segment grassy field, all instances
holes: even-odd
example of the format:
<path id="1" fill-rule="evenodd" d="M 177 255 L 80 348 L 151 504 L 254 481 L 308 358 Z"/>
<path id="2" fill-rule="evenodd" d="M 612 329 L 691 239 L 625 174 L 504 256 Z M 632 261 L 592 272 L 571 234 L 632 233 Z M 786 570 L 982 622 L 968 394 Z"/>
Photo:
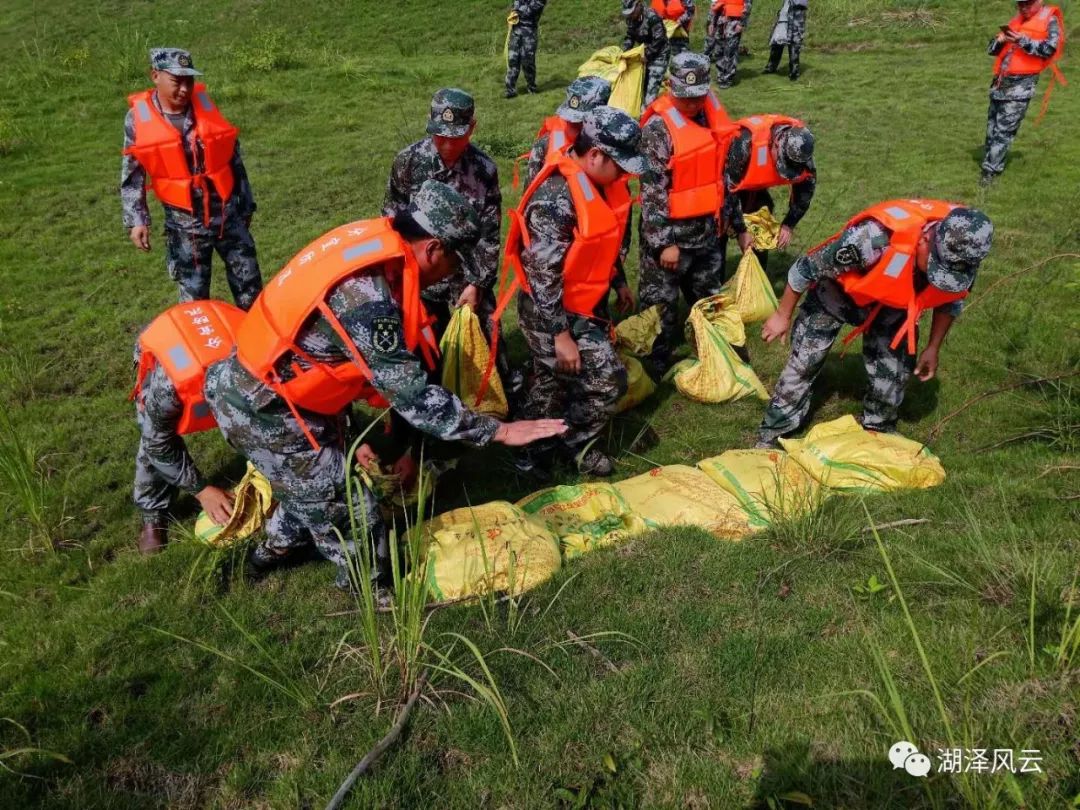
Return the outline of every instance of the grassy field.
<path id="1" fill-rule="evenodd" d="M 819 192 L 788 253 L 769 263 L 777 288 L 790 261 L 871 202 L 915 194 L 979 203 L 996 222 L 996 238 L 969 307 L 944 348 L 939 380 L 909 389 L 900 430 L 922 440 L 947 416 L 933 445 L 950 475 L 942 488 L 866 500 L 873 521 L 928 520 L 874 537 L 858 500 L 834 500 L 814 518 L 741 543 L 723 543 L 698 530 L 663 530 L 576 562 L 514 610 L 504 605 L 437 610 L 426 636 L 464 632 L 484 651 L 509 711 L 519 763 L 516 767 L 496 714 L 443 679 L 438 697 L 417 707 L 408 737 L 354 790 L 349 807 L 831 807 L 1067 807 L 1080 797 L 1080 657 L 1061 641 L 1080 611 L 1078 504 L 1078 291 L 1079 90 L 1059 88 L 1043 125 L 1024 124 L 1007 172 L 988 193 L 977 190 L 990 64 L 983 48 L 1013 4 L 955 0 L 821 0 L 812 5 L 802 81 L 758 74 L 777 0 L 757 0 L 748 40 L 753 52 L 723 100 L 734 115 L 777 111 L 806 118 L 818 137 Z M 142 325 L 176 299 L 165 273 L 157 203 L 151 255 L 136 253 L 120 224 L 117 184 L 125 95 L 143 87 L 148 45 L 188 46 L 225 114 L 239 125 L 259 208 L 253 227 L 265 278 L 319 232 L 377 211 L 394 151 L 421 136 L 430 94 L 444 84 L 465 86 L 478 98 L 477 142 L 498 159 L 508 200 L 510 167 L 588 53 L 622 37 L 616 0 L 553 0 L 543 19 L 539 95 L 502 100 L 503 4 L 492 0 L 330 4 L 7 0 L 0 8 L 0 463 L 22 457 L 38 472 L 22 489 L 0 476 L 0 804 L 6 807 L 322 807 L 355 762 L 390 728 L 397 706 L 367 694 L 360 629 L 326 565 L 307 565 L 256 584 L 199 582 L 199 546 L 178 542 L 152 560 L 135 554 L 130 482 L 137 434 L 129 402 L 131 344 Z M 686 462 L 750 443 L 763 406 L 754 399 L 716 408 L 686 402 L 668 384 L 642 409 L 615 421 L 608 441 L 624 478 L 656 464 Z M 946 747 L 1040 749 L 1042 774 L 910 777 L 887 764 L 886 750 L 906 732 L 924 752 Z M 472 455 L 435 496 L 441 508 L 524 494 L 498 449 Z M 816 420 L 858 412 L 864 378 L 860 357 L 832 358 L 821 384 Z M 192 442 L 202 467 L 226 483 L 242 469 L 216 435 Z M 752 337 L 750 350 L 765 385 L 774 382 L 787 354 Z M 602 659 L 566 642 L 568 632 L 596 637 Z M 648 423 L 647 449 L 624 452 Z M 181 501 L 175 515 L 190 524 L 195 504 Z M 214 291 L 228 297 L 220 271 Z"/>

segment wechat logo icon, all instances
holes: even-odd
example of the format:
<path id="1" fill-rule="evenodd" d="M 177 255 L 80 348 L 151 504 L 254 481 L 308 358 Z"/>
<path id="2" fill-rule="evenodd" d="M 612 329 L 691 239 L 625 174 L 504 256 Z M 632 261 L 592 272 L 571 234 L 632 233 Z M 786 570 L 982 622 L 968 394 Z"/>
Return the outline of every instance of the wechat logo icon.
<path id="1" fill-rule="evenodd" d="M 888 758 L 894 769 L 903 769 L 910 775 L 916 777 L 925 777 L 931 769 L 931 762 L 930 758 L 919 752 L 916 746 L 907 741 L 901 741 L 896 743 L 889 749 Z"/>

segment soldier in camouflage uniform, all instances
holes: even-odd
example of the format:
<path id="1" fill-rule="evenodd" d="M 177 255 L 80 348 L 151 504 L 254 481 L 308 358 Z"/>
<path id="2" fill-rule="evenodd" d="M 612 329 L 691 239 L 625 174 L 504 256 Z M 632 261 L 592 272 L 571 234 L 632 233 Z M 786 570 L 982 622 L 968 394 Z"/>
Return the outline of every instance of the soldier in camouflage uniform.
<path id="1" fill-rule="evenodd" d="M 690 29 L 696 13 L 695 0 L 682 0 L 683 12 L 675 21 L 678 27 L 673 30 L 672 35 L 669 39 L 671 58 L 689 49 L 690 45 Z"/>
<path id="2" fill-rule="evenodd" d="M 532 293 L 521 292 L 517 302 L 520 327 L 532 356 L 532 373 L 527 384 L 526 419 L 565 414 L 569 429 L 560 441 L 563 452 L 577 458 L 578 471 L 591 475 L 611 475 L 614 461 L 591 442 L 602 432 L 627 386 L 627 375 L 611 341 L 606 301 L 601 301 L 591 319 L 568 311 L 564 306 L 564 264 L 576 237 L 577 217 L 568 183 L 562 173 L 554 172 L 540 185 L 526 203 L 523 215 L 529 243 L 521 250 L 521 263 Z M 624 173 L 640 174 L 645 165 L 639 154 L 640 129 L 635 121 L 623 112 L 603 105 L 587 114 L 569 157 L 580 165 L 594 186 L 602 192 L 603 187 L 621 178 Z M 612 281 L 622 308 L 632 301 L 632 296 L 621 273 Z M 526 472 L 535 468 L 536 456 L 524 453 L 518 457 L 518 468 Z"/>
<path id="3" fill-rule="evenodd" d="M 538 45 L 538 31 L 539 21 L 548 0 L 514 0 L 512 10 L 510 14 L 511 30 L 508 42 L 507 72 L 505 79 L 505 95 L 507 99 L 516 97 L 517 93 L 516 87 L 520 70 L 524 70 L 527 93 L 538 93 L 536 82 L 536 56 Z"/>
<path id="4" fill-rule="evenodd" d="M 808 128 L 783 125 L 773 127 L 770 150 L 778 172 L 783 178 L 794 179 L 809 171 L 809 176 L 790 185 L 788 209 L 782 221 L 777 243 L 780 250 L 786 248 L 790 242 L 794 229 L 808 211 L 816 189 L 816 167 L 813 160 L 814 136 Z M 730 143 L 725 164 L 725 173 L 727 189 L 723 218 L 724 224 L 721 249 L 726 261 L 728 230 L 733 231 L 742 252 L 751 249 L 753 239 L 745 224 L 744 212 L 755 212 L 764 206 L 773 211 L 774 201 L 768 189 L 735 191 L 735 187 L 746 177 L 751 157 L 751 132 L 745 128 Z M 763 267 L 767 267 L 768 251 L 755 251 Z"/>
<path id="5" fill-rule="evenodd" d="M 785 0 L 778 14 L 770 39 L 770 55 L 767 63 L 762 72 L 766 74 L 776 73 L 786 45 L 789 57 L 789 80 L 796 81 L 800 75 L 800 54 L 805 37 L 808 0 Z"/>
<path id="6" fill-rule="evenodd" d="M 714 2 L 710 16 L 706 36 L 705 53 L 715 61 L 717 86 L 722 89 L 730 88 L 734 84 L 738 65 L 741 38 L 750 12 L 750 4 L 746 3 L 741 13 L 733 14 L 727 2 Z"/>
<path id="7" fill-rule="evenodd" d="M 1008 75 L 1008 68 L 1012 55 L 1008 54 L 991 84 L 981 185 L 989 185 L 995 177 L 1004 171 L 1007 153 L 1018 132 L 1036 88 L 1040 74 Z M 1057 52 L 1062 34 L 1058 21 L 1055 16 L 1050 21 L 1046 39 L 1036 40 L 1023 34 L 999 32 L 989 44 L 988 53 L 995 57 L 1011 43 L 1025 53 L 1048 60 Z M 1042 0 L 1027 0 L 1016 3 L 1021 15 L 1032 16 L 1044 8 Z"/>
<path id="8" fill-rule="evenodd" d="M 266 540 L 254 549 L 249 561 L 258 573 L 275 566 L 312 541 L 322 556 L 338 564 L 338 586 L 350 587 L 346 552 L 354 553 L 345 487 L 346 459 L 345 413 L 329 416 L 301 410 L 302 425 L 285 401 L 244 367 L 235 352 L 228 358 L 209 367 L 203 392 L 228 443 L 245 455 L 269 480 L 280 505 L 268 523 Z M 372 384 L 397 413 L 418 430 L 446 441 L 463 441 L 480 447 L 494 441 L 514 447 L 557 434 L 566 428 L 560 420 L 506 423 L 472 412 L 452 392 L 431 383 L 419 359 L 405 347 L 401 311 L 386 276 L 376 266 L 343 281 L 332 289 L 325 300 L 370 369 Z M 417 257 L 421 287 L 450 273 L 480 238 L 479 218 L 469 202 L 446 184 L 429 180 L 413 196 L 408 210 L 395 216 L 393 226 Z M 295 341 L 304 356 L 286 354 L 278 364 L 278 374 L 287 382 L 293 375 L 294 364 L 308 365 L 307 357 L 328 365 L 352 362 L 344 340 L 323 316 L 300 329 Z M 388 536 L 373 494 L 363 485 L 354 490 L 354 512 L 373 548 L 373 577 L 384 584 L 389 570 Z M 320 449 L 314 451 L 305 434 L 304 423 Z M 403 470 L 404 457 L 394 466 Z"/>
<path id="9" fill-rule="evenodd" d="M 798 259 L 789 271 L 787 285 L 778 310 L 763 324 L 762 335 L 768 343 L 791 332 L 791 355 L 778 380 L 758 431 L 758 448 L 777 446 L 777 439 L 803 427 L 810 408 L 812 388 L 844 323 L 858 326 L 868 319 L 873 306 L 857 306 L 835 279 L 848 271 L 866 273 L 880 261 L 890 243 L 889 232 L 874 219 L 867 219 L 847 228 L 834 240 Z M 868 380 L 861 421 L 866 430 L 894 432 L 908 381 L 913 371 L 924 382 L 936 376 L 939 348 L 962 307 L 959 301 L 935 309 L 929 341 L 917 359 L 902 342 L 896 349 L 889 348 L 894 335 L 907 318 L 906 310 L 883 307 L 863 335 L 863 354 Z M 989 252 L 993 230 L 990 220 L 979 210 L 959 207 L 924 231 L 924 237 L 916 256 L 915 286 L 930 284 L 947 292 L 962 292 L 972 286 L 978 266 Z M 802 293 L 809 291 L 792 328 L 791 315 Z"/>
<path id="10" fill-rule="evenodd" d="M 689 305 L 719 292 L 724 280 L 724 267 L 716 215 L 674 219 L 669 216 L 669 193 L 672 187 L 673 142 L 662 117 L 656 114 L 642 127 L 641 151 L 646 163 L 646 172 L 641 176 L 640 193 L 641 201 L 639 299 L 642 308 L 661 304 L 661 333 L 654 343 L 650 359 L 656 374 L 662 376 L 671 364 L 673 350 L 679 341 L 680 327 L 678 304 L 680 290 Z M 699 99 L 697 115 L 687 116 L 702 126 L 708 127 L 704 106 L 705 97 L 709 91 L 709 61 L 704 55 L 685 52 L 673 58 L 670 85 L 671 96 L 680 99 Z"/>
<path id="11" fill-rule="evenodd" d="M 138 544 L 141 553 L 153 553 L 164 548 L 170 502 L 178 489 L 192 494 L 215 522 L 225 524 L 231 515 L 233 500 L 226 492 L 208 483 L 193 460 L 182 437 L 177 432 L 183 412 L 183 405 L 174 385 L 161 365 L 155 365 L 143 379 L 138 398 L 136 414 L 140 432 L 140 441 L 136 461 L 134 483 L 134 503 L 141 513 L 143 525 Z M 136 344 L 135 356 L 137 364 L 141 351 Z"/>
<path id="12" fill-rule="evenodd" d="M 567 148 L 572 144 L 578 133 L 585 114 L 599 106 L 606 105 L 610 97 L 611 84 L 604 79 L 594 76 L 576 78 L 567 88 L 565 100 L 556 111 L 556 115 L 567 124 L 566 138 Z M 524 186 L 527 188 L 545 164 L 551 137 L 549 133 L 543 133 L 534 143 L 528 157 Z"/>
<path id="13" fill-rule="evenodd" d="M 231 166 L 234 184 L 231 199 L 222 201 L 212 183 L 193 186 L 191 192 L 192 212 L 170 205 L 164 205 L 165 219 L 166 262 L 169 275 L 179 286 L 181 302 L 210 298 L 211 260 L 215 250 L 225 263 L 227 280 L 237 306 L 247 310 L 263 286 L 253 239 L 249 229 L 256 206 L 237 140 Z M 150 51 L 151 77 L 155 85 L 152 103 L 180 134 L 189 171 L 196 177 L 204 171 L 202 143 L 195 134 L 196 120 L 190 103 L 194 77 L 203 74 L 195 70 L 188 52 L 173 48 L 155 48 Z M 133 243 L 141 250 L 150 251 L 150 216 L 146 198 L 147 173 L 134 156 L 126 152 L 136 144 L 134 110 L 129 108 L 124 125 L 124 148 L 120 184 L 123 223 Z"/>
<path id="14" fill-rule="evenodd" d="M 641 44 L 645 44 L 645 57 L 646 65 L 644 95 L 644 105 L 648 105 L 659 95 L 669 60 L 671 49 L 662 20 L 651 7 L 643 3 L 643 0 L 622 0 L 622 13 L 627 25 L 627 33 L 622 46 L 624 51 Z"/>

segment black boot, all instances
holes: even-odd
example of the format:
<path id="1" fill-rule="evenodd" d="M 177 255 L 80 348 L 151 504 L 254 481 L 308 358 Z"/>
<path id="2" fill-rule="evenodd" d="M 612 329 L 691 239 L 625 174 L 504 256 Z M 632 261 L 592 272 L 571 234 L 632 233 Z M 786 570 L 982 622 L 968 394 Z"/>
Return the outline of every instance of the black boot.
<path id="1" fill-rule="evenodd" d="M 784 49 L 782 45 L 772 45 L 770 49 L 770 55 L 766 65 L 762 71 L 763 74 L 773 74 L 777 72 Z"/>

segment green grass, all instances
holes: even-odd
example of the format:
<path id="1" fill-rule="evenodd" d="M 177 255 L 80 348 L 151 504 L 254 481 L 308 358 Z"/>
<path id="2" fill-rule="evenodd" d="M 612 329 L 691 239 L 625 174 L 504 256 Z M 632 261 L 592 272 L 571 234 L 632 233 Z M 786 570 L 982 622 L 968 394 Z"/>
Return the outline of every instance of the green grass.
<path id="1" fill-rule="evenodd" d="M 421 135 L 430 94 L 441 85 L 463 85 L 478 98 L 477 141 L 498 159 L 508 199 L 510 167 L 588 53 L 621 37 L 615 0 L 556 0 L 543 17 L 539 96 L 501 99 L 504 4 L 492 0 L 313 7 L 281 2 L 9 2 L 0 5 L 0 403 L 47 485 L 45 521 L 64 521 L 55 553 L 31 552 L 36 522 L 17 488 L 0 496 L 0 763 L 0 794 L 10 807 L 319 807 L 393 721 L 397 703 L 336 699 L 371 689 L 363 664 L 340 653 L 339 642 L 362 643 L 350 598 L 333 591 L 328 565 L 307 565 L 256 584 L 190 585 L 199 547 L 179 543 L 152 560 L 137 557 L 130 480 L 137 434 L 129 402 L 131 344 L 140 327 L 176 299 L 165 273 L 157 203 L 152 254 L 137 254 L 121 229 L 116 189 L 125 95 L 143 87 L 147 45 L 188 46 L 226 114 L 239 125 L 258 204 L 254 232 L 267 278 L 304 243 L 336 224 L 376 213 L 393 152 Z M 667 529 L 576 561 L 544 588 L 518 602 L 441 609 L 432 615 L 426 638 L 459 632 L 477 644 L 505 702 L 521 767 L 515 768 L 500 717 L 465 694 L 417 704 L 410 734 L 354 790 L 348 806 L 681 807 L 797 806 L 805 794 L 819 807 L 1007 806 L 1062 807 L 1080 793 L 1077 597 L 1076 379 L 1016 388 L 973 404 L 945 423 L 934 445 L 950 475 L 942 488 L 866 500 L 875 523 L 922 517 L 930 523 L 884 532 L 876 545 L 857 500 L 833 498 L 820 519 L 740 543 L 722 543 L 700 531 Z M 769 263 L 777 288 L 790 261 L 863 207 L 888 197 L 924 195 L 979 203 L 996 223 L 995 248 L 981 270 L 973 304 L 943 351 L 940 381 L 910 388 L 900 428 L 917 439 L 984 390 L 1078 371 L 1078 262 L 1049 256 L 1080 253 L 1075 214 L 1080 186 L 1080 92 L 1059 88 L 1044 124 L 1024 123 L 1006 175 L 986 194 L 976 188 L 990 68 L 985 42 L 1012 11 L 1010 3 L 823 0 L 812 7 L 803 80 L 757 76 L 776 0 L 757 0 L 748 40 L 754 52 L 723 102 L 737 115 L 776 110 L 806 118 L 818 137 L 820 190 L 789 251 Z M 753 399 L 715 408 L 687 402 L 667 384 L 640 410 L 615 421 L 606 440 L 620 455 L 619 476 L 714 454 L 750 443 L 762 406 Z M 898 706 L 923 751 L 945 745 L 950 727 L 959 745 L 1042 749 L 1046 775 L 917 781 L 887 766 Z M 498 449 L 470 455 L 435 493 L 439 509 L 524 494 Z M 821 381 L 817 420 L 858 412 L 864 373 L 854 355 L 831 359 Z M 191 442 L 202 466 L 223 482 L 241 470 L 219 438 L 207 434 Z M 786 358 L 784 347 L 765 347 L 750 329 L 752 365 L 770 387 Z M 618 672 L 566 639 L 568 630 L 591 641 Z M 176 517 L 189 522 L 195 504 L 182 500 Z M 1061 3 L 1073 24 L 1080 5 Z M 518 647 L 544 664 L 499 649 Z M 219 271 L 214 291 L 228 297 Z"/>

